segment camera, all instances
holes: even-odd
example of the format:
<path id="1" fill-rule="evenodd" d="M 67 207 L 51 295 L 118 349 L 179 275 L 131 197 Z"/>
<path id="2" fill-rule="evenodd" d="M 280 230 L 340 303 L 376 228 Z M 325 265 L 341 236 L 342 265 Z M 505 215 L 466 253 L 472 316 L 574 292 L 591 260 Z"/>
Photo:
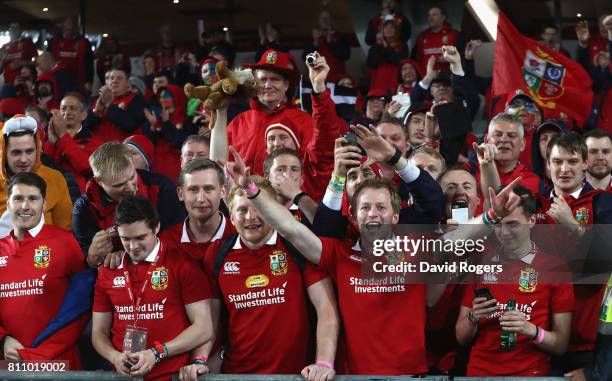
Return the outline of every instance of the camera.
<path id="1" fill-rule="evenodd" d="M 315 53 L 309 53 L 306 57 L 306 63 L 310 65 L 314 64 L 316 60 L 316 56 Z"/>

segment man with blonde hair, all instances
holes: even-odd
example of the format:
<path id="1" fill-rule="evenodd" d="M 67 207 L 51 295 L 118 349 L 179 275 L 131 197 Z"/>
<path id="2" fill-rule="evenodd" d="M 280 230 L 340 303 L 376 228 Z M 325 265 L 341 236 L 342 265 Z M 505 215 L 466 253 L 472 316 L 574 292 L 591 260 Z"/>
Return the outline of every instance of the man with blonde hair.
<path id="1" fill-rule="evenodd" d="M 123 144 L 116 142 L 107 142 L 99 147 L 90 157 L 89 161 L 94 177 L 88 181 L 85 192 L 75 203 L 73 215 L 73 231 L 83 252 L 87 257 L 87 263 L 92 267 L 97 267 L 104 263 L 112 266 L 117 256 L 108 256 L 109 252 L 122 251 L 113 220 L 116 204 L 128 195 L 141 195 L 151 200 L 156 207 L 160 217 L 162 230 L 185 219 L 184 207 L 180 204 L 173 184 L 168 178 L 148 171 L 138 170 L 134 167 L 129 149 Z"/>

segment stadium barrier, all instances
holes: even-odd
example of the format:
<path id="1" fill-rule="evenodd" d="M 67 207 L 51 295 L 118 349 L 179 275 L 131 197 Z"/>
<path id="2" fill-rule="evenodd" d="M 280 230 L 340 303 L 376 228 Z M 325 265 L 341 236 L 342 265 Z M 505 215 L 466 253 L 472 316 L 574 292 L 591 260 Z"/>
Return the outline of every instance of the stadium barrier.
<path id="1" fill-rule="evenodd" d="M 100 371 L 64 372 L 18 372 L 0 371 L 0 381 L 111 381 L 131 381 L 131 379 L 112 372 Z M 350 375 L 339 375 L 334 377 L 334 381 L 415 381 L 413 380 L 425 381 L 523 381 L 527 379 L 537 381 L 566 381 L 569 379 L 562 377 L 536 377 L 532 378 L 518 377 L 458 377 L 450 378 L 446 376 L 428 376 L 415 378 L 411 376 L 387 376 L 383 375 L 379 376 L 373 375 L 364 376 Z M 201 381 L 304 381 L 304 378 L 298 375 L 241 375 L 219 374 L 212 374 L 210 375 L 202 375 L 197 379 Z M 178 376 L 174 376 L 173 380 L 178 380 Z"/>

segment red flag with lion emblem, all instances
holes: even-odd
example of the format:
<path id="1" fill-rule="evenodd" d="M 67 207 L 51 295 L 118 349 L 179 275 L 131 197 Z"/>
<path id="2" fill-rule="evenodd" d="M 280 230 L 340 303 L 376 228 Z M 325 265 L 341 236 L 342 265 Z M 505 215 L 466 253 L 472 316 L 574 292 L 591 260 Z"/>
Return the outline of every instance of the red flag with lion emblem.
<path id="1" fill-rule="evenodd" d="M 563 112 L 576 121 L 582 128 L 591 110 L 593 101 L 592 82 L 591 78 L 581 65 L 560 53 L 552 50 L 521 34 L 508 19 L 504 14 L 500 12 L 497 29 L 497 37 L 494 60 L 492 93 L 493 97 L 503 96 L 520 89 L 531 96 L 544 111 L 545 115 Z"/>

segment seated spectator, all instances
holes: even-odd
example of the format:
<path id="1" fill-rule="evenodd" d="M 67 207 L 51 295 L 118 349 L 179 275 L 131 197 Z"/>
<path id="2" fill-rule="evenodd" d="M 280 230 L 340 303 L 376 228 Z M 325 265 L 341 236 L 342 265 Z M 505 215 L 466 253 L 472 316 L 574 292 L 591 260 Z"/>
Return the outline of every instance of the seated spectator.
<path id="1" fill-rule="evenodd" d="M 571 58 L 569 52 L 561 46 L 561 40 L 559 32 L 556 26 L 548 25 L 542 28 L 540 34 L 540 38 L 539 43 L 557 52 L 559 52 L 566 56 Z"/>
<path id="2" fill-rule="evenodd" d="M 34 173 L 22 172 L 12 177 L 6 188 L 8 199 L 8 213 L 12 222 L 11 234 L 0 241 L 3 263 L 0 275 L 0 284 L 5 285 L 31 283 L 27 286 L 20 287 L 22 291 L 2 292 L 8 294 L 0 305 L 0 339 L 3 345 L 3 361 L 42 361 L 61 360 L 66 362 L 66 370 L 82 370 L 77 343 L 80 335 L 89 321 L 91 304 L 90 299 L 93 275 L 85 273 L 86 269 L 77 243 L 70 232 L 54 226 L 45 225 L 44 212 L 47 186 L 52 185 Z M 66 315 L 65 300 L 75 296 Z M 79 290 L 87 290 L 78 296 Z"/>
<path id="3" fill-rule="evenodd" d="M 79 95 L 66 95 L 62 100 L 60 110 L 53 110 L 51 116 L 44 146 L 44 151 L 57 166 L 73 175 L 79 187 L 81 193 L 85 193 L 86 183 L 93 176 L 88 160 L 90 156 L 103 142 L 82 126 L 87 116 L 87 109 Z"/>
<path id="4" fill-rule="evenodd" d="M 196 159 L 208 159 L 210 151 L 210 138 L 204 136 L 198 135 L 189 135 L 185 140 L 181 148 L 181 169 L 190 161 Z"/>
<path id="5" fill-rule="evenodd" d="M 157 238 L 160 227 L 160 221 L 155 207 L 151 201 L 141 196 L 128 196 L 119 202 L 115 214 L 115 221 L 124 251 L 116 269 L 100 268 L 95 288 L 92 324 L 92 343 L 97 352 L 112 364 L 119 374 L 132 377 L 146 376 L 147 380 L 167 379 L 178 372 L 181 367 L 190 363 L 192 350 L 205 343 L 211 346 L 214 335 L 214 325 L 210 307 L 211 295 L 208 278 L 196 263 L 164 241 Z M 140 311 L 123 312 L 141 303 L 141 297 L 145 303 Z M 136 285 L 143 284 L 141 294 L 136 294 Z M 146 333 L 146 340 L 135 335 Z M 135 333 L 131 341 L 128 333 Z M 138 320 L 138 327 L 131 324 Z M 123 279 L 119 285 L 117 279 Z"/>
<path id="6" fill-rule="evenodd" d="M 78 34 L 76 22 L 73 18 L 68 18 L 63 22 L 61 35 L 55 37 L 48 41 L 47 49 L 55 58 L 59 64 L 63 64 L 72 74 L 78 85 L 78 89 L 72 89 L 68 91 L 71 91 L 83 89 L 86 94 L 90 93 L 94 75 L 93 58 L 93 52 L 89 40 L 85 37 Z M 61 96 L 66 95 L 62 91 Z"/>
<path id="7" fill-rule="evenodd" d="M 376 41 L 370 48 L 368 52 L 367 65 L 370 70 L 370 88 L 379 88 L 388 93 L 394 93 L 397 88 L 397 73 L 400 62 L 409 55 L 408 45 L 401 40 L 398 28 L 392 16 L 389 15 L 385 18 L 382 29 L 376 36 Z"/>
<path id="8" fill-rule="evenodd" d="M 90 267 L 96 268 L 103 264 L 117 266 L 122 249 L 113 243 L 117 243 L 117 237 L 113 220 L 115 209 L 118 202 L 129 195 L 140 195 L 148 198 L 156 207 L 161 220 L 161 231 L 173 225 L 184 219 L 185 214 L 183 206 L 179 203 L 174 185 L 167 178 L 149 171 L 138 170 L 134 167 L 129 149 L 123 143 L 111 142 L 105 142 L 90 156 L 89 161 L 94 177 L 88 181 L 85 192 L 75 203 L 73 217 L 73 231 Z"/>
<path id="9" fill-rule="evenodd" d="M 196 158 L 185 165 L 182 169 L 177 182 L 177 191 L 179 199 L 185 204 L 188 216 L 185 220 L 167 229 L 160 234 L 160 238 L 181 249 L 189 256 L 202 261 L 208 247 L 217 240 L 221 240 L 236 233 L 232 223 L 220 210 L 222 201 L 227 195 L 226 177 L 223 170 L 219 165 L 208 159 Z"/>
<path id="10" fill-rule="evenodd" d="M 153 143 L 155 147 L 152 170 L 175 181 L 180 171 L 180 149 L 186 137 L 197 132 L 196 128 L 186 116 L 187 100 L 183 89 L 171 84 L 159 85 L 154 82 L 154 90 L 157 86 L 154 106 L 155 110 L 144 109 L 144 114 L 147 120 L 144 126 L 144 133 Z"/>
<path id="11" fill-rule="evenodd" d="M 22 36 L 22 26 L 17 22 L 12 22 L 9 26 L 8 32 L 9 36 L 9 41 L 0 48 L 0 70 L 4 75 L 4 84 L 12 84 L 17 77 L 21 75 L 21 68 L 31 64 L 38 55 L 37 49 L 30 37 Z"/>
<path id="12" fill-rule="evenodd" d="M 420 169 L 428 172 L 434 180 L 438 181 L 442 173 L 446 172 L 446 167 L 444 158 L 439 152 L 434 149 L 430 147 L 423 146 L 416 149 L 412 151 L 410 157 Z"/>
<path id="13" fill-rule="evenodd" d="M 130 73 L 131 69 L 130 57 L 122 52 L 120 46 L 118 39 L 114 36 L 108 35 L 109 36 L 103 37 L 98 48 L 94 53 L 95 58 L 97 59 L 96 64 L 96 73 L 101 83 L 105 83 L 105 73 L 115 68 L 123 69 Z"/>
<path id="14" fill-rule="evenodd" d="M 281 40 L 281 31 L 277 25 L 273 25 L 272 23 L 268 21 L 263 26 L 262 24 L 258 25 L 259 45 L 255 51 L 254 62 L 260 62 L 268 50 L 272 50 L 289 54 L 288 49 L 281 45 L 280 38 Z"/>
<path id="15" fill-rule="evenodd" d="M 127 146 L 131 153 L 131 157 L 135 168 L 138 169 L 150 171 L 151 170 L 153 161 L 155 148 L 152 142 L 144 135 L 132 135 L 124 140 L 123 143 Z"/>
<path id="16" fill-rule="evenodd" d="M 296 139 L 300 145 L 300 156 L 304 155 L 312 136 L 312 117 L 305 112 L 292 105 L 286 95 L 289 89 L 298 85 L 299 74 L 293 67 L 289 54 L 268 49 L 256 65 L 247 65 L 253 69 L 257 85 L 257 95 L 250 101 L 251 109 L 238 115 L 227 127 L 229 144 L 235 147 L 255 174 L 262 173 L 266 150 L 265 132 L 267 128 L 285 118 L 290 119 L 297 129 Z"/>
<path id="17" fill-rule="evenodd" d="M 382 31 L 385 19 L 390 15 L 399 30 L 400 41 L 407 43 L 411 35 L 411 23 L 401 12 L 398 6 L 398 2 L 395 0 L 381 0 L 381 11 L 380 15 L 371 18 L 368 24 L 365 39 L 366 44 L 371 45 L 376 44 L 377 34 Z"/>
<path id="18" fill-rule="evenodd" d="M 37 67 L 39 73 L 38 78 L 51 78 L 55 86 L 54 91 L 58 92 L 60 98 L 70 92 L 79 91 L 79 86 L 74 75 L 65 63 L 57 61 L 52 54 L 48 52 L 44 52 L 36 59 Z"/>
<path id="19" fill-rule="evenodd" d="M 22 115 L 16 115 L 4 124 L 0 138 L 0 217 L 0 224 L 3 237 L 10 231 L 9 215 L 5 214 L 7 198 L 7 186 L 11 177 L 17 173 L 26 172 L 33 172 L 43 178 L 47 184 L 46 201 L 44 211 L 44 220 L 46 224 L 51 224 L 71 231 L 72 205 L 66 181 L 60 172 L 41 164 L 42 143 L 40 138 L 41 132 L 37 127 L 36 119 Z"/>
<path id="20" fill-rule="evenodd" d="M 346 75 L 346 67 L 345 63 L 350 58 L 351 52 L 351 48 L 349 43 L 345 37 L 339 32 L 334 29 L 331 13 L 327 10 L 323 10 L 319 13 L 318 22 L 318 26 L 312 30 L 312 43 L 304 50 L 303 59 L 310 53 L 317 52 L 324 57 L 330 68 L 330 72 L 327 80 L 330 82 L 336 82 Z"/>
<path id="21" fill-rule="evenodd" d="M 144 97 L 131 89 L 128 73 L 121 69 L 112 69 L 109 79 L 110 85 L 105 85 L 100 88 L 99 92 L 100 96 L 95 102 L 93 106 L 93 111 L 90 115 L 89 121 L 92 134 L 105 141 L 115 140 L 122 141 L 129 136 L 135 133 L 140 133 L 145 120 L 145 113 L 144 115 L 145 103 Z"/>
<path id="22" fill-rule="evenodd" d="M 540 181 L 539 194 L 546 194 L 552 185 L 550 174 L 550 170 L 546 164 L 546 152 L 548 143 L 555 137 L 568 130 L 567 126 L 560 120 L 556 120 L 547 120 L 538 127 L 532 137 L 533 143 L 531 149 L 531 160 L 533 172 L 540 177 Z"/>
<path id="23" fill-rule="evenodd" d="M 610 135 L 600 130 L 595 129 L 588 132 L 583 136 L 588 149 L 586 176 L 586 181 L 596 189 L 600 189 L 608 192 L 612 192 L 612 139 Z"/>
<path id="24" fill-rule="evenodd" d="M 531 229 L 535 223 L 536 200 L 525 188 L 516 188 L 515 192 L 521 196 L 520 206 L 501 220 L 501 229 L 495 229 L 495 233 L 502 246 L 489 256 L 487 263 L 503 265 L 503 273 L 498 273 L 495 282 L 483 275 L 475 276 L 475 282 L 466 286 L 463 293 L 462 304 L 456 326 L 457 339 L 463 346 L 471 345 L 470 357 L 467 372 L 467 376 L 527 376 L 544 377 L 550 375 L 550 365 L 551 355 L 559 356 L 565 352 L 568 346 L 574 299 L 572 286 L 559 280 L 558 273 L 569 272 L 569 268 L 553 253 L 546 252 L 534 244 Z M 511 280 L 535 272 L 540 274 L 535 290 L 530 290 L 528 285 L 520 284 L 518 288 Z M 500 348 L 500 331 L 516 335 L 516 342 L 512 352 Z M 475 295 L 475 288 L 487 287 L 494 299 Z M 552 284 L 550 277 L 546 280 L 546 273 L 555 272 L 559 284 Z M 508 305 L 510 299 L 516 302 L 515 310 L 510 311 Z"/>
<path id="25" fill-rule="evenodd" d="M 449 71 L 449 66 L 448 62 L 444 56 L 442 46 L 457 45 L 458 42 L 459 32 L 453 29 L 451 25 L 447 22 L 447 11 L 442 5 L 436 5 L 429 8 L 427 15 L 427 20 L 428 28 L 419 33 L 413 51 L 413 56 L 422 68 L 427 67 L 431 57 L 434 57 L 433 69 L 437 71 Z"/>
<path id="26" fill-rule="evenodd" d="M 404 59 L 399 63 L 398 76 L 398 86 L 395 94 L 403 93 L 401 94 L 410 94 L 413 88 L 415 87 L 422 76 L 421 69 L 419 65 L 415 60 L 409 59 Z"/>

